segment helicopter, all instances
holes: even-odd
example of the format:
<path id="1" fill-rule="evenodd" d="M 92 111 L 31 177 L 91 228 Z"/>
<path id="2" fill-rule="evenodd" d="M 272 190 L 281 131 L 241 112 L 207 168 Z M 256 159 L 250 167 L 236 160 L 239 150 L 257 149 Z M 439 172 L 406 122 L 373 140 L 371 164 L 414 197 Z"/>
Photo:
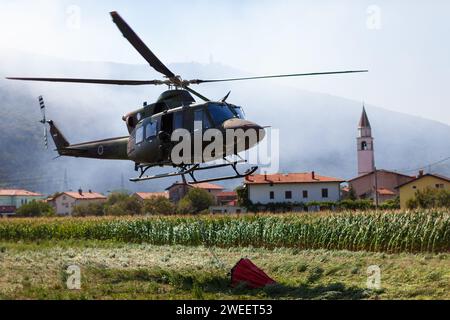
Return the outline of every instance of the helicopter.
<path id="1" fill-rule="evenodd" d="M 368 72 L 368 70 L 359 70 L 290 74 L 237 78 L 204 80 L 200 79 L 186 80 L 172 72 L 147 46 L 120 15 L 115 11 L 110 13 L 112 19 L 122 34 L 151 67 L 164 76 L 165 80 L 124 80 L 102 79 L 44 78 L 7 77 L 11 80 L 95 84 L 127 86 L 160 85 L 168 86 L 168 90 L 162 93 L 155 103 L 150 104 L 144 103 L 142 107 L 123 116 L 129 135 L 121 137 L 75 144 L 71 144 L 52 120 L 47 120 L 45 103 L 43 97 L 39 96 L 39 103 L 44 118 L 40 121 L 45 127 L 44 136 L 46 146 L 48 147 L 48 126 L 59 157 L 70 157 L 109 160 L 126 160 L 133 161 L 139 176 L 129 181 L 136 182 L 181 176 L 184 182 L 192 184 L 244 178 L 256 172 L 259 168 L 254 166 L 242 173 L 238 169 L 238 165 L 248 162 L 239 156 L 240 152 L 251 149 L 265 138 L 265 128 L 247 119 L 242 107 L 227 102 L 231 92 L 219 101 L 213 101 L 190 87 L 199 84 L 278 78 L 357 73 Z M 172 134 L 181 128 L 191 136 L 213 129 L 218 130 L 223 133 L 228 130 L 245 132 L 256 131 L 256 138 L 251 142 L 238 143 L 235 139 L 223 143 L 223 149 L 213 155 L 212 159 L 204 159 L 196 148 L 192 148 L 183 162 L 174 162 L 172 152 L 176 144 L 171 138 Z M 233 168 L 234 175 L 201 180 L 196 177 L 196 173 L 219 168 Z M 155 175 L 145 175 L 149 170 L 157 167 L 173 167 L 175 172 Z M 223 160 L 223 163 L 211 163 L 218 159 Z M 207 146 L 203 141 L 200 152 Z M 202 103 L 197 103 L 194 96 L 200 99 Z M 200 129 L 194 123 L 201 123 Z M 187 182 L 187 176 L 191 181 Z"/>

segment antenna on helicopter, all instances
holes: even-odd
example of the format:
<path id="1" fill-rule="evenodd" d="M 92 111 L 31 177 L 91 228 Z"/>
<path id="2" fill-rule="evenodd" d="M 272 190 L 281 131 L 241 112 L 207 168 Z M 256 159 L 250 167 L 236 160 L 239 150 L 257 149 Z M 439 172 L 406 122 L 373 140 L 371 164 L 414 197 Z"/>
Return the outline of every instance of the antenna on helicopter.
<path id="1" fill-rule="evenodd" d="M 45 105 L 44 101 L 43 96 L 39 96 L 38 100 L 39 100 L 40 107 L 42 115 L 42 120 L 40 120 L 40 124 L 41 122 L 44 126 L 44 140 L 45 148 L 48 149 L 48 137 L 47 122 L 46 118 Z"/>

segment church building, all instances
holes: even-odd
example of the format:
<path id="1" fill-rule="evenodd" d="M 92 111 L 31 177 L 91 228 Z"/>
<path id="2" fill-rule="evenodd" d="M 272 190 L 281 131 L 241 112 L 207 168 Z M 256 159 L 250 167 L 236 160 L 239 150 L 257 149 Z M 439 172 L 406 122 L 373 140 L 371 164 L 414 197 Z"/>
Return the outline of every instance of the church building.
<path id="1" fill-rule="evenodd" d="M 408 182 L 416 178 L 387 170 L 377 170 L 375 163 L 375 157 L 374 138 L 372 134 L 372 128 L 365 108 L 364 106 L 358 127 L 357 150 L 358 176 L 349 181 L 349 185 L 354 191 L 358 199 L 371 199 L 380 204 L 399 195 L 398 186 Z"/>

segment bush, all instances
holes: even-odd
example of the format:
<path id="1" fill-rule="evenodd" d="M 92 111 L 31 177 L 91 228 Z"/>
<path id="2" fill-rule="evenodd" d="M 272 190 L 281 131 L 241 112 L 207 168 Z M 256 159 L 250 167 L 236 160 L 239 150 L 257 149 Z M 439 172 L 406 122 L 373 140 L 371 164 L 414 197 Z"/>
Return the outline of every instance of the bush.
<path id="1" fill-rule="evenodd" d="M 375 208 L 375 206 L 372 200 L 343 200 L 337 204 L 337 207 L 342 210 L 370 210 Z"/>
<path id="2" fill-rule="evenodd" d="M 170 202 L 170 200 L 164 197 L 157 197 L 152 199 L 144 201 L 143 209 L 143 213 L 145 214 L 156 215 L 171 215 L 176 213 L 176 206 Z"/>
<path id="3" fill-rule="evenodd" d="M 73 209 L 72 215 L 76 217 L 100 216 L 104 216 L 104 210 L 105 206 L 103 203 L 89 203 L 91 204 L 75 206 Z"/>
<path id="4" fill-rule="evenodd" d="M 30 217 L 53 216 L 56 214 L 54 208 L 50 205 L 47 203 L 39 201 L 33 201 L 29 203 L 22 206 L 16 211 L 16 215 L 20 217 Z"/>
<path id="5" fill-rule="evenodd" d="M 441 189 L 427 188 L 423 190 L 417 190 L 414 198 L 407 201 L 407 207 L 410 209 L 423 208 L 421 209 L 436 208 L 442 207 L 445 208 L 450 208 L 450 190 Z"/>
<path id="6" fill-rule="evenodd" d="M 396 210 L 400 209 L 400 199 L 401 198 L 397 197 L 396 198 L 389 200 L 380 205 L 380 209 L 385 210 Z"/>

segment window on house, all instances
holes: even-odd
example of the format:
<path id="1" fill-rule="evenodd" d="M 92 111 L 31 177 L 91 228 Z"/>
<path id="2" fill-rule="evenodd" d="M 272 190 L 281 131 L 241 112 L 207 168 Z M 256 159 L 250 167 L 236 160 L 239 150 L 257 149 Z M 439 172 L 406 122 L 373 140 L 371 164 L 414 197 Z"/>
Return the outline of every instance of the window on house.
<path id="1" fill-rule="evenodd" d="M 286 191 L 285 194 L 285 198 L 289 200 L 290 199 L 292 199 L 292 192 L 290 191 Z"/>
<path id="2" fill-rule="evenodd" d="M 329 193 L 328 189 L 322 189 L 322 198 L 327 198 L 329 197 Z"/>
<path id="3" fill-rule="evenodd" d="M 272 190 L 270 193 L 270 198 L 272 201 L 275 197 L 275 194 Z"/>
<path id="4" fill-rule="evenodd" d="M 304 190 L 306 191 L 303 191 L 303 198 L 306 199 L 308 198 L 308 191 Z"/>
<path id="5" fill-rule="evenodd" d="M 441 189 L 445 188 L 444 187 L 444 184 L 436 184 L 436 188 Z"/>

